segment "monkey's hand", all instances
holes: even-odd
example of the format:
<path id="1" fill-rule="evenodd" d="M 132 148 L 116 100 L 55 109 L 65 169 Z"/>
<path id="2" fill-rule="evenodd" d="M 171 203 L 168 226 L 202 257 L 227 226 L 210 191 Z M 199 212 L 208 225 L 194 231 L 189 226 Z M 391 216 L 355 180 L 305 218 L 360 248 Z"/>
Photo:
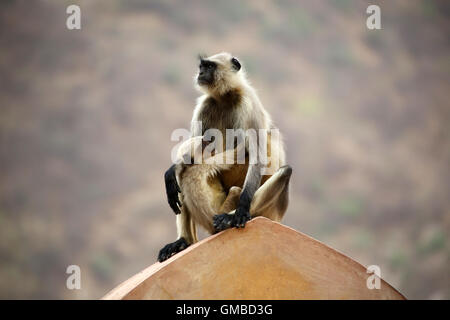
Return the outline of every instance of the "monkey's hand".
<path id="1" fill-rule="evenodd" d="M 178 193 L 181 193 L 181 190 L 176 180 L 175 165 L 172 165 L 165 173 L 165 177 L 164 175 L 165 180 L 166 192 L 169 205 L 171 207 L 175 214 L 179 214 L 181 213 L 180 208 L 182 205 L 180 199 L 179 201 Z"/>
<path id="2" fill-rule="evenodd" d="M 236 210 L 235 214 L 234 215 L 234 227 L 243 228 L 245 227 L 246 222 L 250 220 L 251 218 L 249 211 L 250 210 L 242 206 L 239 206 Z"/>
<path id="3" fill-rule="evenodd" d="M 219 232 L 227 229 L 232 227 L 233 222 L 234 218 L 234 214 L 224 213 L 222 214 L 218 214 L 214 216 L 213 217 L 213 226 L 216 232 Z"/>
<path id="4" fill-rule="evenodd" d="M 163 247 L 160 251 L 158 257 L 158 262 L 162 262 L 168 259 L 172 256 L 181 251 L 187 248 L 189 245 L 186 240 L 182 237 L 181 238 L 172 243 L 170 243 Z"/>
<path id="5" fill-rule="evenodd" d="M 249 211 L 244 207 L 240 206 L 237 210 L 236 209 L 234 214 L 227 213 L 215 215 L 213 218 L 213 225 L 216 232 L 219 232 L 232 227 L 236 227 L 241 228 L 245 227 L 246 222 L 251 219 Z"/>

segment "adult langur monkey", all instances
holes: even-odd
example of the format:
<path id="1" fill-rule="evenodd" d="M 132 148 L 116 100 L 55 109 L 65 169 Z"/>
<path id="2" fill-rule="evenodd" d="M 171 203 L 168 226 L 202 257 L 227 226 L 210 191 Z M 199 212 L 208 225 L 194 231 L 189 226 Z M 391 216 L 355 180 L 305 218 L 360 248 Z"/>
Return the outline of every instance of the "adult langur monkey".
<path id="1" fill-rule="evenodd" d="M 288 202 L 288 188 L 292 169 L 285 164 L 285 153 L 281 138 L 275 139 L 270 135 L 275 128 L 269 115 L 264 108 L 255 91 L 248 82 L 239 61 L 228 53 L 220 53 L 210 57 L 200 57 L 199 71 L 196 77 L 197 87 L 203 94 L 197 101 L 191 124 L 191 139 L 187 140 L 179 149 L 177 162 L 169 168 L 165 174 L 166 190 L 169 204 L 177 216 L 178 240 L 165 246 L 159 251 L 158 261 L 163 261 L 197 241 L 196 224 L 200 225 L 211 234 L 232 227 L 244 227 L 246 222 L 256 216 L 264 216 L 275 221 L 281 220 L 287 208 Z M 223 145 L 228 147 L 206 157 L 203 153 L 209 145 L 210 137 L 206 137 L 209 130 L 220 130 L 225 141 Z M 262 131 L 267 133 L 268 137 L 264 140 L 259 134 L 255 140 L 240 136 L 227 137 L 226 129 L 233 129 L 241 133 L 253 129 L 257 132 Z M 216 160 L 231 156 L 234 160 L 244 148 L 245 163 L 228 164 Z M 268 164 L 261 161 L 251 161 L 251 152 L 267 151 Z M 203 161 L 197 165 L 192 159 L 200 153 Z M 215 161 L 206 163 L 205 158 Z M 262 169 L 267 169 L 263 176 Z M 264 144 L 268 148 L 261 148 Z"/>

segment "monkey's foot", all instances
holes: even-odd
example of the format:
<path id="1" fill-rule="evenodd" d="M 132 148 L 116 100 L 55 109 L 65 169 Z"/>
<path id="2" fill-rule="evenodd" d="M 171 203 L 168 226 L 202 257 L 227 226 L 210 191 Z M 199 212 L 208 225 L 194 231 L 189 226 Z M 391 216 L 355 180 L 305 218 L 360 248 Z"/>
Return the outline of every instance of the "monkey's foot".
<path id="1" fill-rule="evenodd" d="M 181 238 L 172 243 L 170 243 L 163 247 L 160 251 L 158 257 L 158 262 L 162 262 L 166 260 L 177 253 L 187 248 L 189 245 L 186 240 L 182 237 Z"/>
<path id="2" fill-rule="evenodd" d="M 218 232 L 225 230 L 232 227 L 236 227 L 241 228 L 245 227 L 246 222 L 251 219 L 250 214 L 247 210 L 238 208 L 233 215 L 227 213 L 215 215 L 213 218 L 213 223 L 214 229 Z"/>

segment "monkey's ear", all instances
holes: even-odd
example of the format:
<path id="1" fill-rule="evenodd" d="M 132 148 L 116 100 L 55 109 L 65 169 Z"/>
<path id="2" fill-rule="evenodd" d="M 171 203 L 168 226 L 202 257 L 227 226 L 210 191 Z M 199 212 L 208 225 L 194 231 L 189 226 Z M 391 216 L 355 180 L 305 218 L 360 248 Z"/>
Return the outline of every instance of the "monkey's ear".
<path id="1" fill-rule="evenodd" d="M 234 56 L 231 60 L 232 65 L 234 69 L 234 70 L 239 71 L 241 69 L 241 65 L 239 61 L 238 61 Z"/>

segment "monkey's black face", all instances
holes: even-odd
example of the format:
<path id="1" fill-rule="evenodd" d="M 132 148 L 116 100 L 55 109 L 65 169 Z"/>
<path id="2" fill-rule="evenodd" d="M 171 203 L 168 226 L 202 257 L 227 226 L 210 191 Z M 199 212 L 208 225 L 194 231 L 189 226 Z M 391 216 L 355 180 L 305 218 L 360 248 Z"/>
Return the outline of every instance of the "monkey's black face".
<path id="1" fill-rule="evenodd" d="M 216 63 L 211 61 L 201 59 L 199 67 L 199 73 L 197 79 L 198 84 L 201 85 L 209 85 L 213 84 L 214 80 L 214 75 L 217 67 Z"/>

